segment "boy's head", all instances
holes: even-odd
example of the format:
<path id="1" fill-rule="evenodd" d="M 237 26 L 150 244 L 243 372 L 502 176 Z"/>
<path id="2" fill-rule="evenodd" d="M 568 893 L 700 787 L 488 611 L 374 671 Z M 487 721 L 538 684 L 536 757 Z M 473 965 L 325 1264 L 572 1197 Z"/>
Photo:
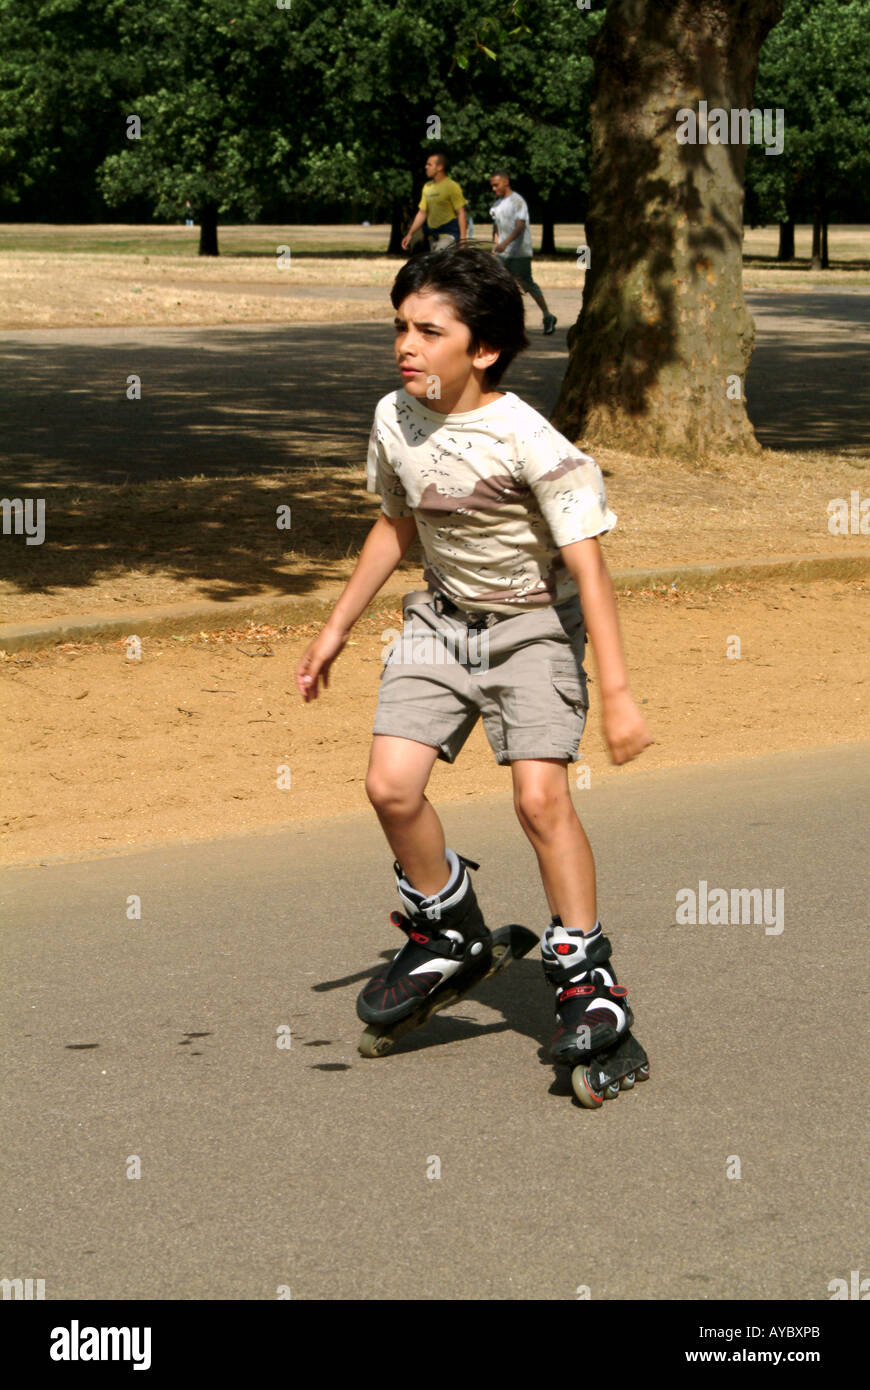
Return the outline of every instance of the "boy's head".
<path id="1" fill-rule="evenodd" d="M 494 389 L 515 356 L 529 345 L 525 332 L 522 294 L 514 277 L 491 252 L 468 244 L 409 259 L 398 272 L 391 291 L 391 301 L 396 311 L 396 354 L 399 367 L 418 368 L 418 375 L 403 374 L 408 393 L 424 399 L 427 393 L 427 378 L 435 375 L 446 390 L 478 371 L 483 389 Z"/>

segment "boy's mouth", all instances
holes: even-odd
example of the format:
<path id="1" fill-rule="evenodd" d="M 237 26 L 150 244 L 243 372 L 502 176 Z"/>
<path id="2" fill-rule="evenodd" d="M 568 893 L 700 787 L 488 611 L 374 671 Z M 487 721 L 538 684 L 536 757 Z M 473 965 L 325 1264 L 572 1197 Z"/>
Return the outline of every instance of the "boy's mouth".
<path id="1" fill-rule="evenodd" d="M 403 376 L 411 376 L 421 374 L 421 369 L 418 369 L 405 366 L 401 366 L 400 371 Z"/>

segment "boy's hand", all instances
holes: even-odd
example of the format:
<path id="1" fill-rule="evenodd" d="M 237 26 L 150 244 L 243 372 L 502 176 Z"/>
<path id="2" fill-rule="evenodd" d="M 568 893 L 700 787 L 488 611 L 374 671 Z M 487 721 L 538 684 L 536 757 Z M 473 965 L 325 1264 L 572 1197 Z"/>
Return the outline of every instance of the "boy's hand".
<path id="1" fill-rule="evenodd" d="M 652 741 L 645 719 L 628 691 L 621 691 L 602 698 L 602 715 L 604 732 L 613 762 L 618 765 L 630 761 L 639 755 Z"/>
<path id="2" fill-rule="evenodd" d="M 328 674 L 332 663 L 346 644 L 348 634 L 333 630 L 326 626 L 321 631 L 308 648 L 297 666 L 295 681 L 305 703 L 317 698 L 319 677 L 323 678 L 324 689 L 328 688 Z"/>

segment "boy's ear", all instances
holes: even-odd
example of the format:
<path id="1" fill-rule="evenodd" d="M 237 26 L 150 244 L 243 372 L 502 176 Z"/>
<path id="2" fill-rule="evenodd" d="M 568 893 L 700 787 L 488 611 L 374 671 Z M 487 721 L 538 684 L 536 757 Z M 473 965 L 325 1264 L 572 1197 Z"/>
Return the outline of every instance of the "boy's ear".
<path id="1" fill-rule="evenodd" d="M 497 361 L 500 355 L 500 349 L 491 349 L 480 343 L 472 358 L 472 366 L 481 370 L 485 370 L 494 365 Z"/>

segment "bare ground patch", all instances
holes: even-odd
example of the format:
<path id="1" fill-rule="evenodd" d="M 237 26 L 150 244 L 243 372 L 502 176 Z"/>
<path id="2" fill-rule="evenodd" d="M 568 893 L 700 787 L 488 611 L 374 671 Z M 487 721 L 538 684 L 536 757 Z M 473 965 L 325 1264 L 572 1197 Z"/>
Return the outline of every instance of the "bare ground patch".
<path id="1" fill-rule="evenodd" d="M 197 838 L 277 827 L 307 819 L 369 809 L 363 785 L 386 631 L 401 624 L 398 608 L 364 616 L 334 667 L 329 691 L 304 707 L 294 685 L 295 665 L 318 628 L 287 626 L 144 640 L 141 660 L 129 660 L 125 643 L 66 647 L 0 660 L 0 712 L 14 735 L 6 744 L 2 855 L 6 863 L 127 848 L 152 841 Z M 590 662 L 592 710 L 573 779 L 631 778 L 637 771 L 865 740 L 868 726 L 867 589 L 863 584 L 828 581 L 805 585 L 728 586 L 705 594 L 641 593 L 620 596 L 619 605 L 634 694 L 647 716 L 656 743 L 635 763 L 618 770 L 610 765 L 598 723 L 594 664 Z M 496 766 L 479 724 L 455 766 L 436 765 L 429 791 L 435 804 L 510 790 L 509 770 Z M 281 766 L 290 766 L 290 790 L 277 786 Z M 739 660 L 726 655 L 735 637 L 741 639 Z"/>

